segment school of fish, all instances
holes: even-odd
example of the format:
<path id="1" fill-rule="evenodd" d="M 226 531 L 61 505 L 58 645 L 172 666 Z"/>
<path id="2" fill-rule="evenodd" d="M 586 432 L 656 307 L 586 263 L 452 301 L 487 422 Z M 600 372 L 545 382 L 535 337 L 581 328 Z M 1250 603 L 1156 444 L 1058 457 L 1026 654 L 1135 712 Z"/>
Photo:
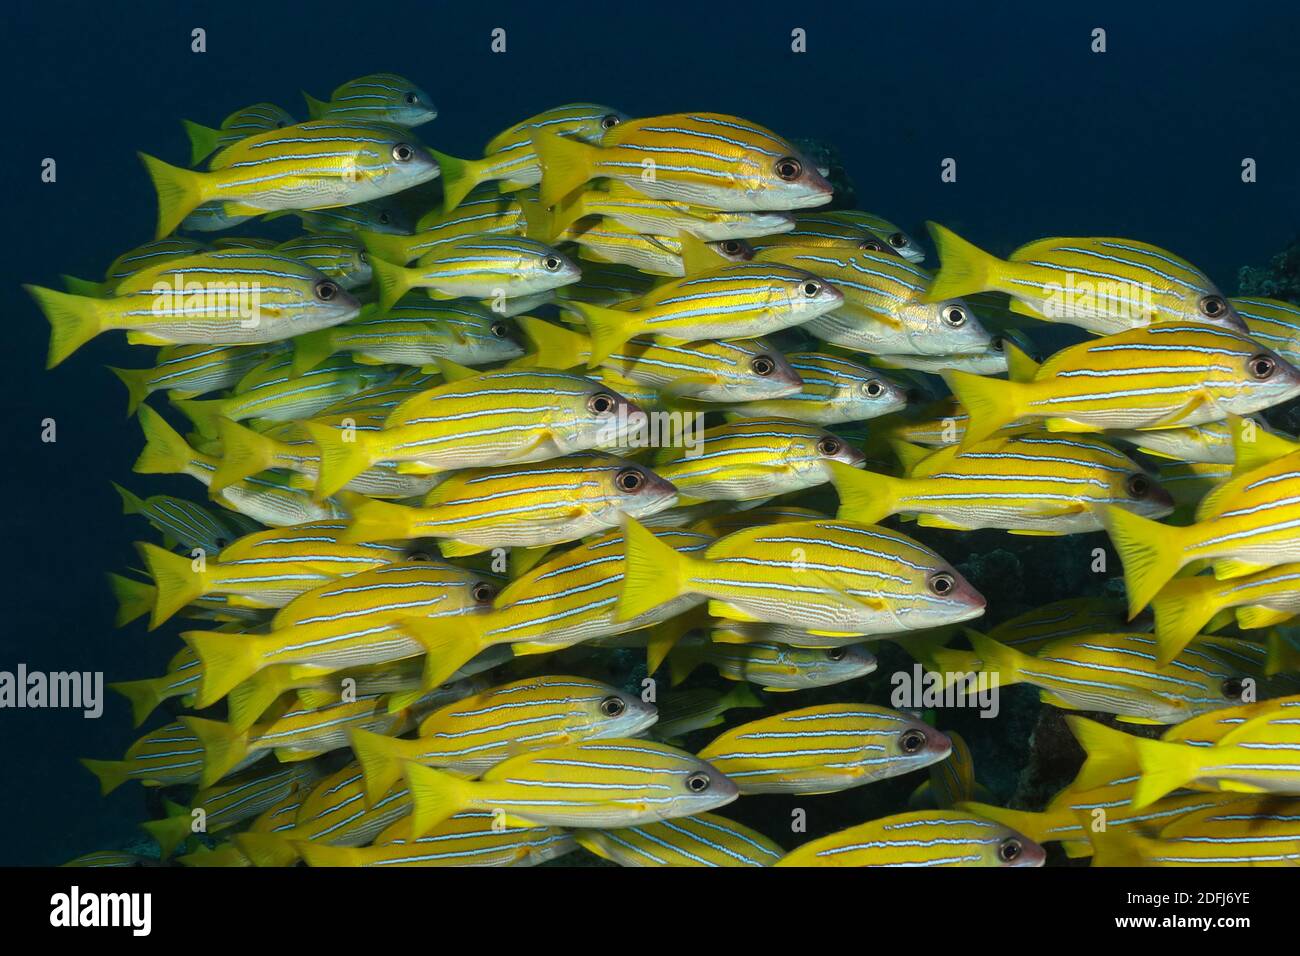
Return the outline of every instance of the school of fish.
<path id="1" fill-rule="evenodd" d="M 839 208 L 825 173 L 784 137 L 746 118 L 702 111 L 636 118 L 600 103 L 565 104 L 513 123 L 471 158 L 434 151 L 421 140 L 438 111 L 426 90 L 393 73 L 347 81 L 300 119 L 268 102 L 240 108 L 213 127 L 185 120 L 193 154 L 179 164 L 140 154 L 157 196 L 157 235 L 114 259 L 101 278 L 25 287 L 50 325 L 48 367 L 61 364 L 97 335 L 122 330 L 142 362 L 116 369 L 144 438 L 136 473 L 169 476 L 179 494 L 143 496 L 119 482 L 124 511 L 154 528 L 135 568 L 109 574 L 123 624 L 186 621 L 166 672 L 112 685 L 147 731 L 117 754 L 83 760 L 107 793 L 126 783 L 166 789 L 164 816 L 142 823 L 165 860 L 196 866 L 521 866 L 591 854 L 621 866 L 1029 866 L 1090 856 L 1093 865 L 1294 865 L 1300 861 L 1300 651 L 1287 626 L 1300 611 L 1300 441 L 1269 427 L 1260 414 L 1300 395 L 1300 306 L 1266 299 L 1228 299 L 1189 261 L 1137 238 L 1038 238 L 1000 259 L 934 222 L 935 272 L 915 238 L 873 212 Z M 1077 777 L 1042 808 L 1000 806 L 941 709 L 899 708 L 866 689 L 886 640 L 949 689 L 1027 685 L 1060 711 L 1088 757 Z M 1008 617 L 914 530 L 963 554 L 961 533 L 988 528 L 1091 550 L 1104 533 L 1122 562 L 1112 587 Z M 921 786 L 894 812 L 841 828 L 762 833 L 728 813 L 761 794 L 793 797 L 814 822 L 820 797 L 908 774 Z M 71 862 L 91 867 L 159 862 L 127 849 L 102 849 Z M 1071 343 L 1037 362 L 1032 342 L 1043 331 Z M 839 688 L 837 702 L 799 703 L 801 692 Z M 617 659 L 645 664 L 615 680 Z M 723 680 L 687 682 L 699 667 Z"/>

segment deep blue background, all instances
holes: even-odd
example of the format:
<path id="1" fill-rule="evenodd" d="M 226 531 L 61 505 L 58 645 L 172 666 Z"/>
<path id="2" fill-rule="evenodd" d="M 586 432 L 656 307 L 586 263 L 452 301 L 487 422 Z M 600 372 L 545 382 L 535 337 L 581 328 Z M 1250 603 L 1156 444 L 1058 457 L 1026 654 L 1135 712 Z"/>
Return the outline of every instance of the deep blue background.
<path id="1" fill-rule="evenodd" d="M 179 118 L 217 125 L 227 112 L 266 99 L 302 116 L 301 88 L 323 98 L 345 79 L 380 70 L 403 73 L 432 93 L 442 116 L 419 134 L 445 152 L 471 156 L 498 130 L 541 109 L 577 99 L 604 102 L 637 116 L 699 108 L 742 115 L 790 136 L 815 136 L 839 145 L 866 207 L 919 234 L 924 218 L 936 218 L 997 253 L 1047 235 L 1121 235 L 1162 244 L 1201 265 L 1231 294 L 1238 266 L 1266 261 L 1300 230 L 1300 71 L 1295 4 L 1244 2 L 1160 4 L 1144 11 L 1127 4 L 909 3 L 495 3 L 226 2 L 215 4 L 22 3 L 2 32 L 5 70 L 3 252 L 5 520 L 0 668 L 104 670 L 111 681 L 153 675 L 177 647 L 172 633 L 114 632 L 103 573 L 136 560 L 129 543 L 146 531 L 140 519 L 123 517 L 110 478 L 143 492 L 195 493 L 188 479 L 146 481 L 129 473 L 142 440 L 125 413 L 125 393 L 103 364 L 144 365 L 151 354 L 104 335 L 52 372 L 42 371 L 48 327 L 18 287 L 20 281 L 54 285 L 60 272 L 96 278 L 118 253 L 151 237 L 155 202 L 135 149 L 181 163 L 189 153 Z M 124 702 L 114 696 L 99 722 L 60 712 L 0 711 L 0 863 L 51 863 L 128 838 L 145 814 L 143 790 L 131 784 L 104 801 L 76 756 L 116 757 L 133 738 Z M 1239 164 L 1246 155 L 1259 161 L 1259 183 L 1242 185 Z M 506 55 L 489 52 L 489 31 L 499 25 L 509 31 Z M 1108 29 L 1109 53 L 1090 54 L 1090 30 Z M 958 159 L 958 183 L 939 182 L 940 159 Z M 808 30 L 808 53 L 789 52 L 791 28 Z M 208 53 L 190 53 L 190 29 L 207 29 Z M 57 184 L 39 182 L 44 157 L 58 160 Z M 40 443 L 40 421 L 57 420 L 58 443 Z"/>

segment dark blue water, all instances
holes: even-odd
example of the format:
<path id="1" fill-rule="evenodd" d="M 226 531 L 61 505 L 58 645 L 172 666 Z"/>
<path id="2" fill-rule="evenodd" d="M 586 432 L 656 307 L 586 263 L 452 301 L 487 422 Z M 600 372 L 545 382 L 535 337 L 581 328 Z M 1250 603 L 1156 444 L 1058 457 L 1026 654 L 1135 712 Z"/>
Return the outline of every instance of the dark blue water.
<path id="1" fill-rule="evenodd" d="M 151 352 L 127 348 L 119 334 L 100 337 L 53 372 L 42 371 L 48 328 L 17 284 L 56 285 L 59 272 L 97 279 L 114 256 L 152 236 L 155 202 L 135 149 L 182 164 L 188 153 L 181 117 L 213 125 L 239 106 L 269 99 L 302 116 L 301 88 L 323 98 L 346 79 L 378 70 L 404 73 L 432 94 L 442 115 L 420 135 L 443 152 L 472 156 L 498 130 L 546 107 L 574 100 L 602 101 L 637 116 L 699 108 L 739 114 L 786 134 L 820 138 L 839 146 L 864 206 L 921 235 L 925 218 L 939 219 L 994 253 L 1048 235 L 1121 235 L 1165 245 L 1203 267 L 1231 294 L 1239 266 L 1264 262 L 1300 231 L 1300 63 L 1295 46 L 1300 17 L 1292 3 L 1196 3 L 1134 11 L 1131 4 L 788 4 L 489 4 L 365 4 L 318 1 L 299 3 L 148 4 L 32 3 L 10 11 L 0 41 L 6 68 L 4 275 L 4 619 L 0 626 L 0 669 L 93 670 L 116 681 L 159 674 L 176 645 L 173 632 L 115 631 L 103 572 L 135 565 L 130 541 L 149 536 L 141 519 L 122 516 L 110 478 L 144 493 L 195 494 L 189 479 L 146 479 L 129 473 L 142 442 L 120 386 L 103 365 L 146 365 Z M 60 711 L 0 711 L 0 863 L 53 863 L 130 838 L 147 811 L 144 792 L 130 784 L 104 801 L 77 756 L 117 757 L 134 737 L 124 702 L 114 697 L 100 721 Z M 1108 53 L 1089 52 L 1092 28 L 1108 29 Z M 808 53 L 789 52 L 793 27 L 808 30 Z M 1241 158 L 1257 159 L 1259 182 L 1240 182 Z M 208 53 L 189 52 L 193 27 L 207 29 Z M 490 53 L 489 32 L 507 29 L 507 53 Z M 40 162 L 57 159 L 57 184 L 39 182 Z M 957 159 L 958 182 L 940 182 L 940 161 Z M 57 422 L 57 443 L 40 442 L 41 421 Z"/>

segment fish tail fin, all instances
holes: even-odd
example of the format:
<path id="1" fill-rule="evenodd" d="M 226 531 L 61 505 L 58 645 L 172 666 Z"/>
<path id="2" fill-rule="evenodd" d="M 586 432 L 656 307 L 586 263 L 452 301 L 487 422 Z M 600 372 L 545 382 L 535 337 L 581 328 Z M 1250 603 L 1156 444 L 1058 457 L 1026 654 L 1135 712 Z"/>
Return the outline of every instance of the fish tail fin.
<path id="1" fill-rule="evenodd" d="M 65 291 L 71 294 L 88 297 L 103 297 L 108 290 L 106 282 L 98 282 L 65 274 L 60 277 L 63 283 Z"/>
<path id="2" fill-rule="evenodd" d="M 831 480 L 839 497 L 838 519 L 874 524 L 895 512 L 900 492 L 905 484 L 905 480 L 862 470 L 836 461 L 829 461 Z"/>
<path id="3" fill-rule="evenodd" d="M 183 608 L 203 595 L 206 590 L 205 571 L 195 570 L 194 560 L 184 555 L 179 555 L 153 544 L 142 542 L 136 545 L 153 580 L 156 593 L 150 625 L 151 630 L 159 626 Z"/>
<path id="4" fill-rule="evenodd" d="M 233 688 L 252 677 L 258 670 L 261 663 L 258 639 L 252 635 L 217 631 L 187 631 L 180 635 L 193 650 L 203 666 L 200 688 L 196 696 L 195 705 L 200 708 L 210 706 L 222 698 Z"/>
<path id="5" fill-rule="evenodd" d="M 590 340 L 590 352 L 587 359 L 587 368 L 596 368 L 616 350 L 636 334 L 638 324 L 634 314 L 588 303 L 566 302 L 563 307 L 580 314 L 587 324 Z"/>
<path id="6" fill-rule="evenodd" d="M 430 150 L 438 164 L 443 188 L 443 212 L 450 212 L 459 206 L 469 192 L 482 182 L 487 172 L 487 164 L 479 160 L 472 160 L 455 157 L 434 150 Z"/>
<path id="7" fill-rule="evenodd" d="M 210 493 L 215 494 L 225 487 L 270 468 L 274 462 L 276 454 L 275 444 L 271 439 L 225 417 L 218 417 L 216 421 L 216 428 L 221 442 L 222 456 L 209 484 Z"/>
<path id="8" fill-rule="evenodd" d="M 927 302 L 936 302 L 989 290 L 1000 260 L 979 248 L 937 222 L 926 222 L 940 260 L 940 268 L 925 296 Z"/>
<path id="9" fill-rule="evenodd" d="M 113 481 L 112 485 L 122 499 L 124 515 L 134 515 L 143 513 L 145 505 L 144 501 L 132 492 L 114 482 Z"/>
<path id="10" fill-rule="evenodd" d="M 188 418 L 200 435 L 206 438 L 216 438 L 219 433 L 218 422 L 223 417 L 224 401 L 220 399 L 203 400 L 187 399 L 173 399 L 172 404 Z"/>
<path id="11" fill-rule="evenodd" d="M 425 653 L 422 687 L 426 691 L 446 683 L 454 674 L 487 646 L 486 629 L 483 620 L 484 615 L 470 614 L 437 619 L 427 618 L 410 618 L 399 622 L 400 629 L 422 645 Z"/>
<path id="12" fill-rule="evenodd" d="M 379 303 L 382 311 L 389 311 L 412 286 L 410 275 L 405 267 L 380 259 L 372 257 L 371 261 L 372 273 L 379 290 Z"/>
<path id="13" fill-rule="evenodd" d="M 689 591 L 687 580 L 689 559 L 656 537 L 641 523 L 629 516 L 624 518 L 625 555 L 623 580 L 617 602 L 615 616 L 616 621 L 628 621 L 648 612 Z"/>
<path id="14" fill-rule="evenodd" d="M 1158 649 L 1158 661 L 1163 666 L 1173 660 L 1222 608 L 1225 600 L 1213 577 L 1196 576 L 1168 581 L 1152 599 L 1151 604 L 1155 619 L 1155 633 Z"/>
<path id="15" fill-rule="evenodd" d="M 529 357 L 531 364 L 539 367 L 562 370 L 584 365 L 591 350 L 590 340 L 582 334 L 534 317 L 522 315 L 514 319 L 535 350 Z"/>
<path id="16" fill-rule="evenodd" d="M 1004 686 L 1021 682 L 1022 667 L 1030 660 L 1025 654 L 976 631 L 967 629 L 967 635 L 974 652 L 982 663 L 980 671 L 997 675 L 997 685 Z M 935 652 L 936 661 L 941 658 L 941 652 Z"/>
<path id="17" fill-rule="evenodd" d="M 331 868 L 360 866 L 364 855 L 358 847 L 334 846 L 310 840 L 297 840 L 292 842 L 302 860 L 310 867 L 322 867 Z"/>
<path id="18" fill-rule="evenodd" d="M 58 291 L 34 285 L 28 284 L 23 287 L 33 298 L 51 326 L 46 368 L 54 368 L 84 344 L 106 329 L 101 314 L 102 300 Z"/>
<path id="19" fill-rule="evenodd" d="M 231 726 L 240 731 L 248 729 L 266 712 L 280 695 L 289 688 L 290 683 L 275 666 L 257 672 L 231 689 L 226 696 L 227 719 Z"/>
<path id="20" fill-rule="evenodd" d="M 681 639 L 693 626 L 695 622 L 691 614 L 681 614 L 648 629 L 646 658 L 647 674 L 654 674 Z"/>
<path id="21" fill-rule="evenodd" d="M 184 438 L 157 411 L 144 404 L 138 411 L 138 419 L 146 441 L 144 448 L 134 464 L 133 471 L 142 474 L 173 474 L 185 472 L 193 458 L 193 451 Z"/>
<path id="22" fill-rule="evenodd" d="M 128 417 L 133 414 L 150 393 L 149 382 L 153 369 L 132 369 L 107 366 L 108 370 L 118 377 L 128 391 Z"/>
<path id="23" fill-rule="evenodd" d="M 322 500 L 343 488 L 351 481 L 374 464 L 374 443 L 371 433 L 358 430 L 343 430 L 321 423 L 308 421 L 303 423 L 305 428 L 320 452 L 317 481 L 314 494 L 317 500 Z"/>
<path id="24" fill-rule="evenodd" d="M 542 168 L 542 179 L 540 187 L 540 202 L 547 207 L 557 206 L 568 194 L 579 188 L 594 176 L 594 160 L 599 152 L 598 148 L 572 138 L 566 138 L 539 128 L 531 134 L 532 143 Z"/>
<path id="25" fill-rule="evenodd" d="M 954 809 L 976 814 L 980 817 L 1000 823 L 1040 844 L 1047 840 L 1060 838 L 1052 835 L 1050 818 L 1047 813 L 1012 809 L 973 801 L 962 801 L 955 804 Z"/>
<path id="26" fill-rule="evenodd" d="M 191 167 L 196 166 L 205 158 L 215 151 L 221 131 L 183 118 L 181 122 L 191 146 Z"/>
<path id="27" fill-rule="evenodd" d="M 236 730 L 227 723 L 196 717 L 186 717 L 181 720 L 198 740 L 204 754 L 204 768 L 199 781 L 200 788 L 212 786 L 229 773 L 249 752 L 249 739 L 247 734 Z"/>
<path id="28" fill-rule="evenodd" d="M 172 816 L 159 820 L 152 820 L 141 823 L 141 828 L 150 834 L 159 845 L 163 861 L 170 858 L 175 851 L 192 833 L 192 819 L 188 813 L 184 815 Z"/>
<path id="29" fill-rule="evenodd" d="M 138 727 L 161 703 L 163 698 L 159 688 L 160 682 L 155 678 L 149 679 L 111 683 L 108 687 L 126 698 L 131 706 L 134 727 Z"/>
<path id="30" fill-rule="evenodd" d="M 162 239 L 175 231 L 185 217 L 206 200 L 205 174 L 196 171 L 173 166 L 144 153 L 138 153 L 153 182 L 157 194 L 158 208 L 156 239 Z"/>
<path id="31" fill-rule="evenodd" d="M 574 194 L 560 202 L 550 214 L 549 219 L 549 228 L 552 238 L 561 234 L 576 222 L 588 215 L 589 195 L 587 191 L 581 191 Z"/>
<path id="32" fill-rule="evenodd" d="M 469 806 L 472 791 L 468 781 L 445 772 L 417 764 L 406 763 L 405 774 L 412 802 L 411 823 L 411 839 L 419 839 L 440 823 Z"/>
<path id="33" fill-rule="evenodd" d="M 1160 855 L 1160 841 L 1130 830 L 1110 829 L 1103 832 L 1087 831 L 1093 849 L 1091 867 L 1144 867 L 1151 866 L 1151 859 Z"/>
<path id="34" fill-rule="evenodd" d="M 281 833 L 246 832 L 237 834 L 231 839 L 237 849 L 247 858 L 252 865 L 259 867 L 285 867 L 292 866 L 300 856 L 296 847 L 301 841 L 292 841 Z"/>
<path id="35" fill-rule="evenodd" d="M 1136 744 L 1137 738 L 1124 732 L 1075 715 L 1067 715 L 1064 719 L 1071 732 L 1085 752 L 1086 760 L 1071 786 L 1076 790 L 1085 790 L 1108 785 L 1114 781 L 1132 774 L 1138 763 Z"/>
<path id="36" fill-rule="evenodd" d="M 368 230 L 359 230 L 357 234 L 365 248 L 372 258 L 377 258 L 390 263 L 404 266 L 411 260 L 407 252 L 410 242 L 409 236 L 373 232 Z"/>
<path id="37" fill-rule="evenodd" d="M 1184 529 L 1163 524 L 1117 506 L 1107 506 L 1100 509 L 1100 517 L 1122 562 L 1128 598 L 1130 620 L 1137 615 L 1181 568 L 1184 562 L 1184 549 L 1181 536 Z"/>
<path id="38" fill-rule="evenodd" d="M 988 437 L 1004 426 L 1012 423 L 1023 415 L 1023 383 L 984 377 L 970 373 L 953 370 L 943 376 L 953 393 L 969 416 L 961 445 L 967 446 Z"/>
<path id="39" fill-rule="evenodd" d="M 402 744 L 394 738 L 359 729 L 353 729 L 350 734 L 350 740 L 353 751 L 363 771 L 367 804 L 373 807 L 401 777 L 405 761 Z"/>
<path id="40" fill-rule="evenodd" d="M 1134 738 L 1136 753 L 1143 773 L 1133 797 L 1133 807 L 1139 809 L 1148 806 L 1173 791 L 1193 782 L 1200 773 L 1200 755 L 1204 753 L 1204 749 L 1179 742 Z"/>
<path id="41" fill-rule="evenodd" d="M 116 760 L 108 761 L 83 758 L 80 762 L 100 781 L 101 795 L 106 796 L 115 790 L 129 779 L 130 765 L 128 761 Z"/>
<path id="42" fill-rule="evenodd" d="M 415 536 L 412 530 L 412 508 L 389 502 L 368 499 L 357 502 L 350 510 L 350 525 L 341 537 L 344 542 L 365 542 L 407 540 Z"/>
<path id="43" fill-rule="evenodd" d="M 156 588 L 148 583 L 109 572 L 107 577 L 118 606 L 114 621 L 116 627 L 122 627 L 147 613 L 154 607 L 156 600 Z"/>
<path id="44" fill-rule="evenodd" d="M 319 365 L 334 353 L 332 329 L 321 329 L 296 336 L 293 340 L 293 354 L 291 369 L 294 375 L 302 375 Z"/>
<path id="45" fill-rule="evenodd" d="M 723 701 L 727 709 L 739 709 L 760 707 L 764 706 L 764 702 L 759 698 L 750 684 L 746 682 L 741 682 L 723 695 Z"/>
<path id="46" fill-rule="evenodd" d="M 315 98 L 303 90 L 302 95 L 306 105 L 310 119 L 319 119 L 324 115 L 328 108 L 328 103 Z"/>

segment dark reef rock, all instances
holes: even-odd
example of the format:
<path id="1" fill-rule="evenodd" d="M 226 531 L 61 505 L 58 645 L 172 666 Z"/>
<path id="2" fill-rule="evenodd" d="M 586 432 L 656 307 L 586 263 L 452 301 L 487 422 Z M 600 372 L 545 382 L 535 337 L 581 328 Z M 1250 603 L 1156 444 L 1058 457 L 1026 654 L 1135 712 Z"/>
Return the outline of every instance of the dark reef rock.
<path id="1" fill-rule="evenodd" d="M 1242 266 L 1238 273 L 1238 295 L 1275 298 L 1300 303 L 1300 235 L 1287 248 L 1274 255 L 1266 267 Z"/>

